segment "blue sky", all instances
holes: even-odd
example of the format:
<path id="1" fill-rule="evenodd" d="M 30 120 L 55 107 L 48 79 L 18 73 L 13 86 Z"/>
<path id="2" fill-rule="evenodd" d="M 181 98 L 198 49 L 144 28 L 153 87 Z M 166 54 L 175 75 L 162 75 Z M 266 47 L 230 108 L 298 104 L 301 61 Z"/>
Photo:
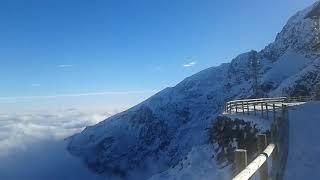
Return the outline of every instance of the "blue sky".
<path id="1" fill-rule="evenodd" d="M 0 7 L 0 102 L 1 111 L 17 111 L 25 109 L 41 109 L 81 107 L 119 108 L 132 106 L 167 86 L 173 86 L 184 78 L 210 66 L 216 66 L 223 62 L 227 62 L 240 53 L 253 49 L 259 50 L 272 41 L 290 16 L 300 9 L 312 4 L 315 0 L 270 0 L 266 1 L 248 0 L 239 1 L 229 0 L 220 1 L 206 0 L 94 0 L 87 1 L 80 0 L 0 0 Z"/>

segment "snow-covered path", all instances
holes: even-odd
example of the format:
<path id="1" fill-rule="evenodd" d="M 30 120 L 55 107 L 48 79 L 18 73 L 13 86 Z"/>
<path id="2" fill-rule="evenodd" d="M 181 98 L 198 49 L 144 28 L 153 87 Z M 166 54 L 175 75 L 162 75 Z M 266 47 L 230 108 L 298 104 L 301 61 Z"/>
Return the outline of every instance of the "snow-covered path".
<path id="1" fill-rule="evenodd" d="M 320 140 L 319 142 L 320 133 L 319 129 L 320 125 L 320 102 L 312 102 L 299 106 L 298 106 L 290 110 L 289 117 L 289 152 L 285 177 L 286 180 L 316 179 L 319 179 L 320 175 Z"/>
<path id="2" fill-rule="evenodd" d="M 307 102 L 292 102 L 290 103 L 271 103 L 269 104 L 274 104 L 278 107 L 282 105 L 290 106 L 294 106 L 301 105 Z M 252 105 L 246 106 L 245 104 L 244 109 L 244 111 L 247 112 L 248 108 L 250 112 L 253 112 L 254 110 L 254 106 Z M 261 109 L 261 104 L 257 104 L 259 105 L 256 105 L 255 109 L 258 111 L 261 111 L 262 107 Z M 242 110 L 241 105 L 239 105 L 238 113 L 242 113 L 243 109 Z M 235 109 L 231 109 L 233 110 L 230 112 L 235 113 Z M 263 106 L 264 108 L 266 107 L 264 106 Z"/>

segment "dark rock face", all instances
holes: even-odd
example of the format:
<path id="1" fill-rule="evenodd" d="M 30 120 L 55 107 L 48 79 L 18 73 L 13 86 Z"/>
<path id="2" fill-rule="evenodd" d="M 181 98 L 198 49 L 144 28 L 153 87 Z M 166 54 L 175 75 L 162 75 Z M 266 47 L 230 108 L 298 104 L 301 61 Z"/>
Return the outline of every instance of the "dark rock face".
<path id="1" fill-rule="evenodd" d="M 268 132 L 263 132 L 261 129 L 257 128 L 257 124 L 253 124 L 252 122 L 248 122 L 241 119 L 232 119 L 228 117 L 224 116 L 218 116 L 212 127 L 209 131 L 210 143 L 214 145 L 216 156 L 217 164 L 222 167 L 232 164 L 234 160 L 234 152 L 236 148 L 242 149 L 246 149 L 248 153 L 248 159 L 251 160 L 255 157 L 257 150 L 257 140 L 256 136 L 260 133 L 270 133 Z"/>
<path id="2" fill-rule="evenodd" d="M 126 173 L 139 167 L 143 169 L 143 164 L 148 158 L 152 158 L 153 160 L 158 161 L 160 157 L 159 155 L 165 152 L 170 144 L 171 138 L 169 134 L 169 128 L 165 122 L 157 117 L 155 115 L 149 107 L 141 106 L 128 120 L 129 128 L 138 129 L 136 136 L 131 139 L 137 142 L 127 142 L 126 147 L 121 147 L 122 145 L 117 137 L 113 136 L 107 136 L 98 141 L 94 147 L 93 153 L 96 158 L 92 159 L 89 157 L 85 160 L 89 168 L 98 173 L 112 175 L 117 177 L 124 178 L 130 176 Z M 73 152 L 72 146 L 69 146 L 69 151 Z M 185 115 L 182 110 L 183 118 Z M 175 156 L 175 152 L 171 153 Z"/>

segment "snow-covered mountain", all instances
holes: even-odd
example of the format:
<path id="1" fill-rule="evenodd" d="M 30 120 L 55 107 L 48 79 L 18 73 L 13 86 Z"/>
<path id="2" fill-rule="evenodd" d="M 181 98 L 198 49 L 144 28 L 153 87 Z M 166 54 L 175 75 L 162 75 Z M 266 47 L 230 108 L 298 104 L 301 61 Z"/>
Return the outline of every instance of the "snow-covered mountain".
<path id="1" fill-rule="evenodd" d="M 214 179 L 223 179 L 230 178 L 229 167 L 221 168 L 215 162 L 215 152 L 209 142 L 208 130 L 216 120 L 217 116 L 222 112 L 224 102 L 228 100 L 253 97 L 254 81 L 252 61 L 257 59 L 260 63 L 257 68 L 260 87 L 259 96 L 308 95 L 315 90 L 316 84 L 320 82 L 320 55 L 315 53 L 316 37 L 319 32 L 315 29 L 315 25 L 311 19 L 305 19 L 306 14 L 312 9 L 314 5 L 296 13 L 291 17 L 283 29 L 277 36 L 274 42 L 270 44 L 260 52 L 252 51 L 239 55 L 230 63 L 204 70 L 186 79 L 174 87 L 165 89 L 142 103 L 124 112 L 118 114 L 94 126 L 88 127 L 82 132 L 71 137 L 68 149 L 72 154 L 80 157 L 92 171 L 99 173 L 110 179 Z"/>

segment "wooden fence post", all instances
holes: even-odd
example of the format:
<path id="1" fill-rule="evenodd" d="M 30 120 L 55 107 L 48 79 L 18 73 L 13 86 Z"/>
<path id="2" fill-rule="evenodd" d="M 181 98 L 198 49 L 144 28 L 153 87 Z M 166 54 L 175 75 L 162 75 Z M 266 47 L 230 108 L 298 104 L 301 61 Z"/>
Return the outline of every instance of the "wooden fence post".
<path id="1" fill-rule="evenodd" d="M 267 138 L 265 134 L 258 134 L 258 152 L 261 153 L 262 153 L 267 146 Z M 259 171 L 260 175 L 260 180 L 268 180 L 268 170 L 267 161 L 260 167 Z"/>
<path id="2" fill-rule="evenodd" d="M 274 103 L 273 105 L 273 121 L 277 120 L 276 119 L 276 108 Z"/>
<path id="3" fill-rule="evenodd" d="M 226 113 L 229 113 L 229 106 L 228 108 L 229 103 L 227 101 L 226 106 Z"/>
<path id="4" fill-rule="evenodd" d="M 265 103 L 266 109 L 266 113 L 267 119 L 269 119 L 268 108 L 268 103 L 267 102 Z"/>
<path id="5" fill-rule="evenodd" d="M 242 106 L 243 116 L 245 113 L 244 106 L 244 102 L 242 100 Z"/>
<path id="6" fill-rule="evenodd" d="M 228 110 L 227 107 L 228 109 L 227 103 L 228 102 L 224 102 L 224 112 L 227 113 L 228 111 Z"/>
<path id="7" fill-rule="evenodd" d="M 247 159 L 247 151 L 243 149 L 237 149 L 235 152 L 235 161 L 233 162 L 235 162 L 234 166 L 235 164 L 234 176 L 238 174 L 244 169 L 245 169 L 248 164 Z"/>

